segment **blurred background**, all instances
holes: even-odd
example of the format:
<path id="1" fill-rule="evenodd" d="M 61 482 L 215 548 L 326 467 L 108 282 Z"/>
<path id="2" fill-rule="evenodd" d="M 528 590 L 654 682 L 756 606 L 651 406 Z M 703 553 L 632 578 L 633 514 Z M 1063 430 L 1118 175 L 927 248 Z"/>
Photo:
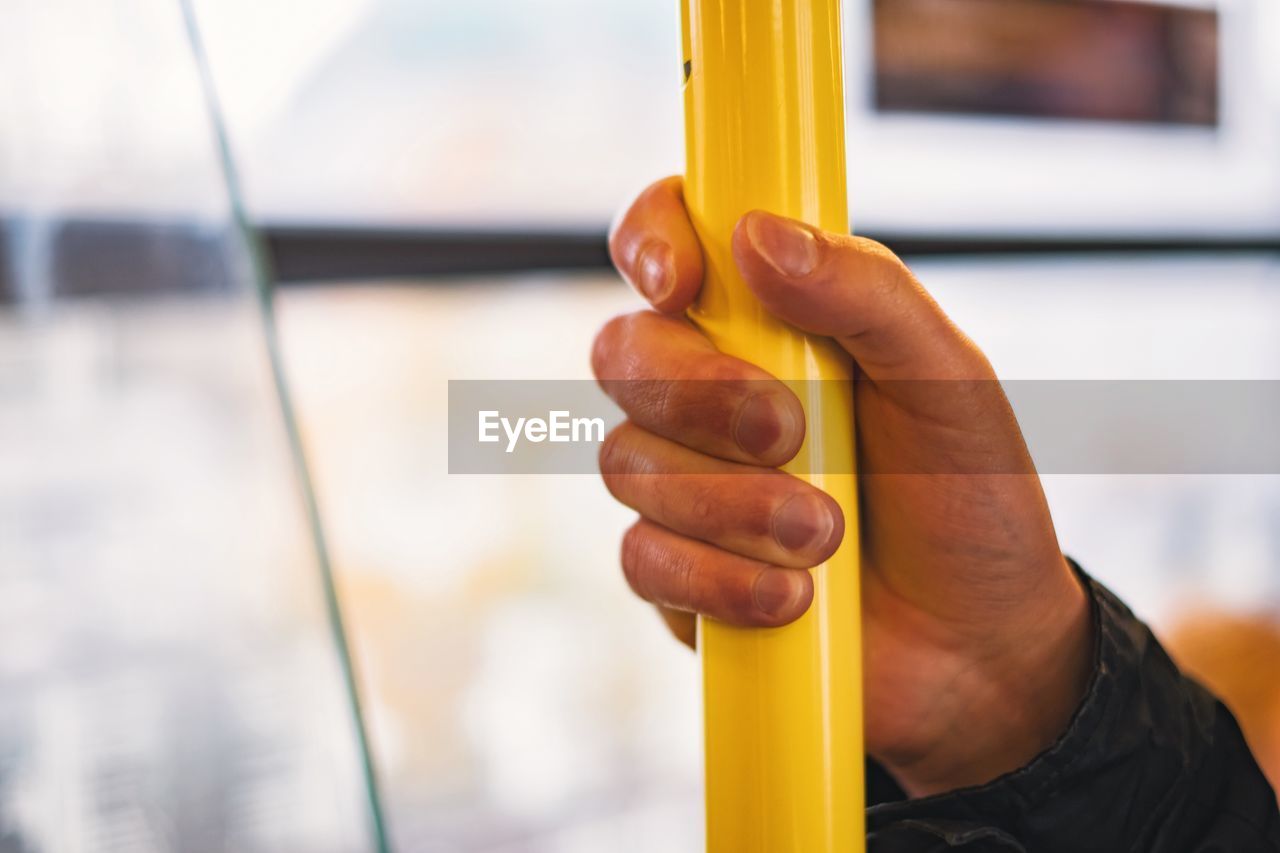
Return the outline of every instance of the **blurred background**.
<path id="1" fill-rule="evenodd" d="M 0 26 L 0 851 L 323 851 L 693 851 L 701 848 L 700 752 L 696 662 L 628 592 L 615 563 L 618 538 L 631 519 L 592 477 L 450 477 L 445 432 L 448 379 L 587 378 L 589 341 L 604 319 L 640 304 L 608 269 L 603 236 L 612 213 L 648 181 L 682 169 L 678 16 L 675 1 L 211 0 L 15 0 Z M 895 247 L 1007 379 L 1280 379 L 1280 6 L 1271 0 L 851 0 L 845 3 L 851 207 L 855 228 Z M 1274 476 L 1047 476 L 1047 487 L 1064 548 L 1150 620 L 1187 666 L 1228 694 L 1259 754 L 1280 754 L 1280 479 Z"/>

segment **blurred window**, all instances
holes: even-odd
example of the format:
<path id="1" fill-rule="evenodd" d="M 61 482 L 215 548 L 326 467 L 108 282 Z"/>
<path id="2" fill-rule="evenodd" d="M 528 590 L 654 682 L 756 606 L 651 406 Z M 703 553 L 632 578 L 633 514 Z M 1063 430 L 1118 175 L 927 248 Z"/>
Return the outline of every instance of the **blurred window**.
<path id="1" fill-rule="evenodd" d="M 652 178 L 681 169 L 679 23 L 676 2 L 645 0 L 318 0 L 303 7 L 289 0 L 199 0 L 200 18 L 208 37 L 213 65 L 243 167 L 250 204 L 260 219 L 402 222 L 436 225 L 602 226 L 620 201 Z"/>
<path id="2" fill-rule="evenodd" d="M 338 640 L 326 607 L 323 567 L 265 332 L 262 292 L 235 217 L 181 4 L 172 0 L 23 0 L 6 4 L 0 35 L 0 407 L 0 849 L 7 853 L 192 850 L 348 852 L 375 849 L 371 803 Z"/>
<path id="3" fill-rule="evenodd" d="M 1280 228 L 1280 3 L 1261 0 L 844 0 L 851 206 L 859 231 L 905 233 L 1254 234 Z M 302 15 L 290 0 L 196 0 L 253 213 L 259 220 L 442 228 L 603 229 L 620 204 L 650 180 L 682 169 L 678 2 L 571 0 L 315 0 Z"/>
<path id="4" fill-rule="evenodd" d="M 1217 125 L 1218 64 L 1218 17 L 1215 10 L 1137 2 L 1103 2 L 1088 0 L 874 0 L 875 104 L 879 110 L 1004 115 L 1202 125 Z"/>

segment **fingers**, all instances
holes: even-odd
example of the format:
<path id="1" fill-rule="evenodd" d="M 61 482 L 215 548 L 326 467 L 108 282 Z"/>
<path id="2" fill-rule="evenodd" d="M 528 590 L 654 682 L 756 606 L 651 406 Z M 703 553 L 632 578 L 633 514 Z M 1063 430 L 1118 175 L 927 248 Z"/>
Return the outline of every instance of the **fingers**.
<path id="1" fill-rule="evenodd" d="M 607 487 L 618 500 L 654 522 L 683 535 L 759 561 L 792 568 L 810 568 L 829 558 L 837 548 L 845 532 L 840 506 L 826 494 L 796 478 L 775 470 L 754 468 L 708 457 L 638 428 L 626 422 L 609 434 L 601 450 L 601 470 Z"/>
<path id="2" fill-rule="evenodd" d="M 701 248 L 684 207 L 681 177 L 672 176 L 651 185 L 642 192 L 611 229 L 609 240 L 610 255 L 619 272 L 658 310 L 667 313 L 680 313 L 691 304 L 701 286 L 703 275 L 703 261 Z"/>
<path id="3" fill-rule="evenodd" d="M 882 245 L 862 238 L 824 233 L 801 222 L 754 210 L 741 218 L 731 241 L 735 258 L 748 284 L 772 314 L 808 332 L 836 338 L 851 354 L 870 379 L 988 379 L 992 374 L 984 356 L 948 318 L 900 260 Z"/>
<path id="4" fill-rule="evenodd" d="M 690 448 L 728 460 L 772 467 L 785 463 L 797 453 L 804 437 L 804 413 L 798 399 L 788 388 L 757 367 L 717 352 L 714 347 L 685 321 L 646 311 L 617 318 L 606 325 L 597 337 L 592 354 L 593 369 L 604 391 L 641 427 Z"/>
<path id="5" fill-rule="evenodd" d="M 801 616 L 812 601 L 813 583 L 808 571 L 779 568 L 740 556 L 682 536 L 643 518 L 629 529 L 623 539 L 622 562 L 625 575 L 633 591 L 642 598 L 662 607 L 701 614 L 729 624 L 745 627 L 777 627 Z"/>

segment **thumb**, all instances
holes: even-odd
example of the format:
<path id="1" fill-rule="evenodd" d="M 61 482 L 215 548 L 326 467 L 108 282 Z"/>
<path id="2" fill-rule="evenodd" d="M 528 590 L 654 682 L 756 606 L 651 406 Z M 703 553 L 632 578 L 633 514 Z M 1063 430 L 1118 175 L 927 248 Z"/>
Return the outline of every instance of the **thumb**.
<path id="1" fill-rule="evenodd" d="M 895 404 L 872 412 L 872 423 L 898 441 L 866 442 L 866 470 L 896 473 L 905 471 L 1026 473 L 1034 470 L 1013 411 L 986 357 L 951 321 L 900 260 L 884 246 L 868 239 L 827 233 L 796 221 L 754 210 L 739 221 L 732 242 L 735 259 L 747 283 L 771 314 L 806 332 L 833 338 L 853 356 L 862 374 L 879 392 L 866 402 Z"/>
<path id="2" fill-rule="evenodd" d="M 864 238 L 826 233 L 801 222 L 756 210 L 741 217 L 731 241 L 735 259 L 748 285 L 771 314 L 807 332 L 835 338 L 853 357 L 870 380 L 921 380 L 986 379 L 994 377 L 984 355 L 951 321 L 900 260 L 885 246 Z"/>

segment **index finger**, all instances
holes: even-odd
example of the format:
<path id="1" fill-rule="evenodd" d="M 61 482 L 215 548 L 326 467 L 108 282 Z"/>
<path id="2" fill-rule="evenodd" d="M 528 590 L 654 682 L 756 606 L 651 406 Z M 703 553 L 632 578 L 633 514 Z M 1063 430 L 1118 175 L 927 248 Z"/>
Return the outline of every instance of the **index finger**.
<path id="1" fill-rule="evenodd" d="M 684 320 L 644 311 L 612 319 L 598 334 L 592 352 L 592 368 L 602 389 L 621 407 L 631 421 L 645 429 L 697 451 L 733 461 L 770 467 L 784 464 L 797 454 L 804 438 L 804 412 L 798 397 L 783 383 L 750 363 L 717 352 L 711 343 Z"/>
<path id="2" fill-rule="evenodd" d="M 614 224 L 609 237 L 610 254 L 615 266 L 627 281 L 648 300 L 654 308 L 664 313 L 680 313 L 690 306 L 701 287 L 704 271 L 701 247 L 684 206 L 682 177 L 672 176 L 652 184 L 644 190 Z"/>

